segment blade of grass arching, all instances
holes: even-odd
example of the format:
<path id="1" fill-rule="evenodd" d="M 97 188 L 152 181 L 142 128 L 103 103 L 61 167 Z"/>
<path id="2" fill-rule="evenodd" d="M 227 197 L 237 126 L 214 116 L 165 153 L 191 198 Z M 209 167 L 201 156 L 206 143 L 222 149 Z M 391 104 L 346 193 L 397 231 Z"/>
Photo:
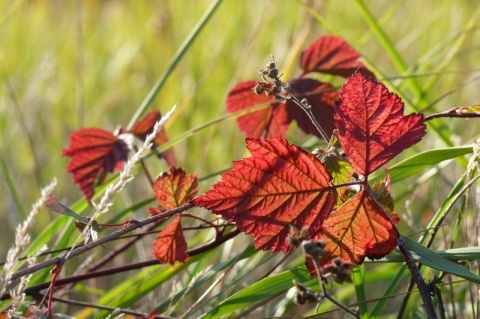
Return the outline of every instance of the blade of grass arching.
<path id="1" fill-rule="evenodd" d="M 145 269 L 114 287 L 113 287 L 95 303 L 106 306 L 124 308 L 133 307 L 137 301 L 153 290 L 162 286 L 162 284 L 171 279 L 180 272 L 185 270 L 192 264 L 198 261 L 204 255 L 200 255 L 189 258 L 184 264 L 177 263 L 173 265 L 165 265 L 151 266 Z M 109 312 L 103 311 L 96 314 L 94 309 L 86 309 L 76 314 L 74 318 L 104 318 L 109 315 Z M 167 287 L 170 291 L 171 286 Z"/>
<path id="2" fill-rule="evenodd" d="M 456 183 L 451 191 L 442 205 L 437 211 L 427 226 L 427 230 L 423 233 L 418 242 L 421 244 L 425 243 L 429 234 L 431 233 L 431 230 L 438 228 L 440 224 L 443 220 L 447 213 L 448 213 L 455 203 L 464 193 L 480 176 L 476 176 L 469 181 L 466 185 L 464 180 L 466 176 L 466 172 Z"/>
<path id="3" fill-rule="evenodd" d="M 171 147 L 188 138 L 194 136 L 196 132 L 200 131 L 209 127 L 215 124 L 220 123 L 227 119 L 236 118 L 243 115 L 248 113 L 257 111 L 270 106 L 268 103 L 262 103 L 233 113 L 229 113 L 210 121 L 188 130 L 175 137 L 172 138 L 167 142 L 156 149 L 160 153 L 165 151 Z M 146 157 L 153 155 L 155 155 L 152 153 Z"/>
<path id="4" fill-rule="evenodd" d="M 435 251 L 435 253 L 443 258 L 447 259 L 451 261 L 471 261 L 475 260 L 480 259 L 480 245 L 475 247 L 470 247 L 454 248 L 442 251 Z M 403 256 L 399 254 L 391 254 L 380 259 L 374 260 L 366 259 L 365 262 L 368 263 L 400 263 L 405 261 Z"/>
<path id="5" fill-rule="evenodd" d="M 403 236 L 405 241 L 415 260 L 425 265 L 435 269 L 449 273 L 476 283 L 480 285 L 480 277 L 472 273 L 465 268 L 460 265 L 440 256 L 430 249 L 420 244 L 416 241 L 407 237 L 408 236 Z"/>
<path id="6" fill-rule="evenodd" d="M 25 208 L 21 199 L 18 193 L 17 188 L 10 174 L 10 172 L 5 161 L 2 156 L 1 158 L 0 156 L 0 167 L 3 174 L 5 180 L 9 189 L 18 212 L 19 214 L 18 218 L 22 220 L 24 220 L 27 216 L 27 214 Z"/>
<path id="7" fill-rule="evenodd" d="M 198 318 L 207 319 L 219 318 L 225 315 L 231 314 L 237 310 L 248 307 L 262 300 L 270 298 L 270 297 L 286 291 L 292 287 L 292 280 L 303 282 L 309 280 L 310 276 L 308 270 L 304 267 L 282 272 L 260 280 L 252 284 L 224 300 L 219 304 Z"/>
<path id="8" fill-rule="evenodd" d="M 181 60 L 183 56 L 188 49 L 194 41 L 203 28 L 209 21 L 213 14 L 219 6 L 222 0 L 215 0 L 210 6 L 200 20 L 187 37 L 178 50 L 167 68 L 157 81 L 135 113 L 127 126 L 127 130 L 130 130 L 134 124 L 146 110 L 166 81 L 169 76 Z"/>
<path id="9" fill-rule="evenodd" d="M 392 184 L 398 182 L 419 172 L 427 168 L 431 168 L 432 166 L 444 161 L 468 154 L 473 152 L 473 146 L 466 146 L 462 147 L 454 147 L 430 150 L 419 153 L 412 156 L 398 163 L 393 165 L 388 169 Z M 368 178 L 370 182 L 375 182 L 385 177 L 386 171 L 378 170 Z"/>
<path id="10" fill-rule="evenodd" d="M 335 35 L 339 35 L 339 31 L 333 26 L 322 16 L 313 8 L 306 3 L 298 1 L 300 5 L 302 5 L 306 11 L 310 13 L 330 34 Z"/>
<path id="11" fill-rule="evenodd" d="M 363 283 L 364 283 L 364 265 L 362 264 L 352 270 L 352 277 L 354 285 L 360 314 L 362 319 L 365 319 L 369 318 L 368 310 L 366 300 L 367 300 Z"/>

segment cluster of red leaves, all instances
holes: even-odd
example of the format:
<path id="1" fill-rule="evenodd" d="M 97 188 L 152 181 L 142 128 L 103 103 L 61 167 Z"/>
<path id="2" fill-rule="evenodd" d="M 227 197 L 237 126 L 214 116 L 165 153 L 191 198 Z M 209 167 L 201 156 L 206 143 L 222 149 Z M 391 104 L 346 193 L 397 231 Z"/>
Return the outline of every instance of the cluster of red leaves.
<path id="1" fill-rule="evenodd" d="M 165 211 L 179 207 L 191 201 L 198 191 L 198 181 L 196 176 L 192 175 L 188 175 L 180 168 L 175 168 L 171 165 L 169 173 L 164 173 L 157 178 L 153 185 L 156 198 L 161 208 L 157 208 L 149 207 L 149 214 L 159 214 Z M 182 214 L 177 214 L 173 219 L 160 233 L 154 242 L 153 247 L 153 253 L 157 259 L 163 263 L 169 263 L 173 264 L 176 261 L 184 262 L 188 258 L 187 245 L 182 229 L 181 222 Z"/>
<path id="2" fill-rule="evenodd" d="M 318 72 L 346 77 L 350 76 L 357 68 L 371 74 L 359 60 L 360 54 L 341 38 L 334 36 L 323 36 L 309 46 L 302 54 L 300 61 L 302 74 L 286 83 L 290 86 L 291 93 L 299 99 L 306 98 L 311 106 L 313 114 L 326 133 L 330 136 L 335 128 L 333 119 L 334 115 L 334 103 L 338 96 L 338 92 L 329 84 L 305 76 Z M 248 137 L 263 138 L 284 137 L 290 123 L 295 120 L 303 131 L 308 134 L 313 134 L 321 137 L 307 115 L 294 102 L 278 103 L 273 96 L 257 95 L 252 90 L 256 83 L 254 79 L 237 84 L 230 92 L 226 100 L 227 110 L 231 112 L 239 111 L 246 108 L 265 103 L 269 107 L 238 117 L 237 123 L 241 131 L 245 132 Z"/>
<path id="3" fill-rule="evenodd" d="M 69 147 L 62 150 L 62 155 L 71 157 L 68 166 L 67 171 L 73 174 L 74 183 L 77 183 L 88 201 L 93 197 L 95 181 L 103 174 L 121 169 L 128 156 L 131 147 L 123 135 L 125 132 L 131 134 L 142 140 L 153 130 L 155 123 L 161 119 L 161 114 L 157 111 L 152 111 L 139 121 L 128 131 L 121 129 L 117 134 L 98 128 L 85 128 L 75 132 L 70 135 L 70 143 Z M 168 139 L 163 128 L 155 138 L 153 148 L 165 143 Z M 169 165 L 175 165 L 175 157 L 172 149 L 158 155 L 164 158 Z"/>
<path id="4" fill-rule="evenodd" d="M 334 161 L 330 158 L 327 166 L 336 168 L 332 172 L 313 155 L 279 137 L 266 140 L 255 138 L 247 138 L 246 145 L 252 156 L 235 162 L 233 168 L 222 175 L 222 180 L 214 185 L 212 190 L 192 201 L 195 205 L 206 208 L 228 220 L 234 222 L 240 230 L 253 235 L 256 248 L 274 252 L 294 249 L 286 243 L 291 224 L 299 229 L 307 227 L 311 236 L 325 243 L 324 254 L 319 261 L 320 266 L 329 265 L 336 257 L 348 263 L 360 264 L 365 257 L 380 258 L 395 248 L 398 235 L 394 224 L 399 220 L 394 211 L 388 187 L 369 187 L 368 176 L 402 151 L 418 142 L 425 133 L 424 117 L 420 114 L 403 115 L 404 106 L 398 96 L 389 92 L 385 86 L 370 77 L 367 72 L 360 70 L 347 80 L 334 107 L 334 122 L 338 132 L 339 139 L 348 161 L 338 158 Z M 362 176 L 360 192 L 340 199 L 334 181 L 342 180 L 346 182 L 353 177 L 352 171 Z M 309 70 L 329 63 L 327 58 L 316 58 L 312 56 L 314 51 L 310 49 L 302 56 L 302 68 Z M 346 67 L 342 70 L 334 69 L 329 73 L 345 75 L 354 69 Z"/>

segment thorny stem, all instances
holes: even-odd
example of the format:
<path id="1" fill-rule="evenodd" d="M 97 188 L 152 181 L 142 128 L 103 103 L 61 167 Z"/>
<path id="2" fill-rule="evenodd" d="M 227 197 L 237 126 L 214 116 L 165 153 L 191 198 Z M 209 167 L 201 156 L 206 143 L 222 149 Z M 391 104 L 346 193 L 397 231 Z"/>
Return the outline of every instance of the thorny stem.
<path id="1" fill-rule="evenodd" d="M 311 259 L 314 265 L 319 281 L 319 283 L 322 288 L 323 295 L 319 297 L 319 301 L 322 297 L 327 299 L 342 309 L 356 318 L 360 318 L 358 313 L 356 313 L 344 305 L 339 302 L 335 299 L 329 295 L 326 289 L 325 284 L 322 280 L 321 275 L 317 261 L 314 257 Z"/>

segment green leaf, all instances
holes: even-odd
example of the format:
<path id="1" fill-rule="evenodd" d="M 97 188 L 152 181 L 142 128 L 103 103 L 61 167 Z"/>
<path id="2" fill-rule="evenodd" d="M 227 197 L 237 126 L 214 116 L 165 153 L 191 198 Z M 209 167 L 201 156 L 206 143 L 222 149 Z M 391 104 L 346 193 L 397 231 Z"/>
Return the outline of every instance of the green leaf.
<path id="1" fill-rule="evenodd" d="M 404 160 L 390 167 L 389 170 L 392 184 L 398 182 L 419 172 L 443 161 L 451 159 L 468 154 L 473 152 L 473 146 L 465 146 L 463 147 L 454 147 L 431 150 L 419 153 Z M 369 178 L 370 183 L 380 180 L 386 175 L 385 171 L 379 170 L 371 175 Z"/>
<path id="2" fill-rule="evenodd" d="M 272 297 L 284 292 L 293 287 L 292 280 L 295 280 L 299 282 L 304 282 L 310 279 L 310 275 L 308 271 L 305 267 L 300 267 L 271 276 L 258 281 L 252 284 L 246 288 L 236 293 L 223 301 L 201 317 L 203 319 L 209 319 L 218 318 L 228 314 L 230 314 L 239 309 L 245 308 L 263 300 L 267 300 Z"/>
<path id="3" fill-rule="evenodd" d="M 421 263 L 432 268 L 452 274 L 463 278 L 476 283 L 480 285 L 480 277 L 474 274 L 465 268 L 443 257 L 412 239 L 405 236 L 404 235 L 404 239 L 413 256 L 416 261 Z"/>

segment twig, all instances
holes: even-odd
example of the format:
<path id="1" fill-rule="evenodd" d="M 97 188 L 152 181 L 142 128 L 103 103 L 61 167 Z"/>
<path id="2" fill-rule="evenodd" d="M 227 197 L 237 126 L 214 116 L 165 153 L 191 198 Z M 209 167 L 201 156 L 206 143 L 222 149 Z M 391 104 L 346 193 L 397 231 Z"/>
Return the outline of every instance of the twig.
<path id="1" fill-rule="evenodd" d="M 480 117 L 480 113 L 478 112 L 463 112 L 462 110 L 466 109 L 464 108 L 459 107 L 461 108 L 454 108 L 447 111 L 439 112 L 423 117 L 425 122 L 436 118 L 446 117 L 451 118 L 476 118 Z"/>

